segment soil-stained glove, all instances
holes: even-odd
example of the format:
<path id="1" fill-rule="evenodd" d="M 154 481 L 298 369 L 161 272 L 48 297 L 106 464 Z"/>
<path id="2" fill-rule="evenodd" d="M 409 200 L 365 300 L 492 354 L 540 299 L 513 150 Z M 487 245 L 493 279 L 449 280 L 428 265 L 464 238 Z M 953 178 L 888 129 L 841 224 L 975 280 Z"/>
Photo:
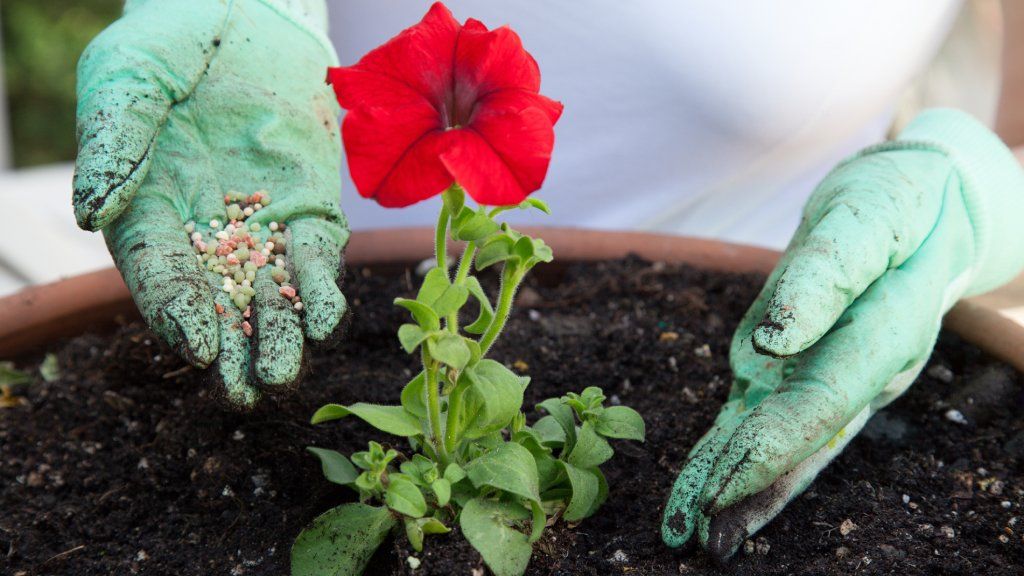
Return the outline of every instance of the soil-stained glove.
<path id="1" fill-rule="evenodd" d="M 74 183 L 74 210 L 81 228 L 103 231 L 108 246 L 144 318 L 156 332 L 197 368 L 214 365 L 221 395 L 237 407 L 251 406 L 262 394 L 288 390 L 298 377 L 305 339 L 324 340 L 334 332 L 348 306 L 338 287 L 341 252 L 348 239 L 347 223 L 338 206 L 340 183 L 340 142 L 336 99 L 325 82 L 327 66 L 336 65 L 336 55 L 325 33 L 325 6 L 322 0 L 128 0 L 123 16 L 92 41 L 79 62 L 77 115 L 79 146 Z M 221 287 L 221 278 L 199 266 L 183 224 L 194 220 L 198 231 L 209 234 L 211 220 L 226 222 L 224 197 L 230 190 L 248 194 L 267 190 L 274 202 L 247 220 L 264 226 L 274 221 L 287 224 L 288 267 L 305 307 L 299 314 L 270 277 L 270 265 L 260 269 L 254 283 L 252 338 L 243 335 L 241 314 Z M 215 301 L 224 307 L 222 315 L 215 312 Z"/>
<path id="2" fill-rule="evenodd" d="M 732 390 L 712 429 L 693 448 L 668 500 L 662 527 L 663 540 L 670 546 L 680 546 L 693 536 L 718 560 L 728 559 L 745 539 L 767 523 L 819 473 L 856 436 L 870 416 L 904 392 L 930 356 L 944 314 L 960 297 L 987 291 L 1014 277 L 1024 264 L 1024 172 L 1011 153 L 992 132 L 961 112 L 933 109 L 918 116 L 897 140 L 867 149 L 838 166 L 818 186 L 805 208 L 802 223 L 783 257 L 738 328 L 731 347 Z"/>

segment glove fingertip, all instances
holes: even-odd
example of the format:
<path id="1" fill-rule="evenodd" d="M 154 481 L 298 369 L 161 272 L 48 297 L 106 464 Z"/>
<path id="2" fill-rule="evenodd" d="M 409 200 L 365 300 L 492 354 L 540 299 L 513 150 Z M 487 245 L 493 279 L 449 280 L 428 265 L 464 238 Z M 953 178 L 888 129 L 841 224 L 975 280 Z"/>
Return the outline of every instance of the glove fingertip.
<path id="1" fill-rule="evenodd" d="M 346 298 L 336 285 L 330 284 L 327 288 L 325 293 L 318 294 L 316 298 L 306 300 L 307 306 L 304 317 L 304 329 L 306 337 L 314 342 L 321 343 L 330 340 L 342 325 L 342 320 L 348 312 L 348 304 Z"/>
<path id="2" fill-rule="evenodd" d="M 94 231 L 103 229 L 120 216 L 128 206 L 148 172 L 150 158 L 148 142 L 136 158 L 121 151 L 113 155 L 105 153 L 107 145 L 97 140 L 88 144 L 80 150 L 73 178 L 73 205 L 77 224 L 83 230 Z M 101 154 L 100 159 L 95 156 Z"/>
<path id="3" fill-rule="evenodd" d="M 738 518 L 726 513 L 722 513 L 712 518 L 709 524 L 706 545 L 707 550 L 717 564 L 723 567 L 736 552 L 741 544 L 749 535 L 745 523 L 737 522 Z"/>
<path id="4" fill-rule="evenodd" d="M 788 357 L 800 353 L 804 348 L 792 337 L 794 326 L 786 326 L 767 317 L 753 330 L 751 345 L 760 354 L 780 358 Z"/>
<path id="5" fill-rule="evenodd" d="M 668 546 L 672 548 L 677 548 L 682 546 L 687 543 L 692 535 L 694 527 L 694 522 L 692 518 L 683 507 L 674 507 L 670 505 L 666 510 L 662 521 L 661 534 L 663 542 Z"/>
<path id="6" fill-rule="evenodd" d="M 167 305 L 163 311 L 168 321 L 172 333 L 167 335 L 170 342 L 189 363 L 200 368 L 205 368 L 215 361 L 220 350 L 219 330 L 213 307 L 194 303 L 178 298 Z"/>

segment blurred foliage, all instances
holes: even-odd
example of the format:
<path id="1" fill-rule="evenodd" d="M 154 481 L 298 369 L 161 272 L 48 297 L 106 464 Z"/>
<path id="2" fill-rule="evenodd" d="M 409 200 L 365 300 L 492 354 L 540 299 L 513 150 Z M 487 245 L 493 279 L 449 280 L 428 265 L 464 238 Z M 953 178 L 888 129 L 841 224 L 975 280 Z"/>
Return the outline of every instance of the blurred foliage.
<path id="1" fill-rule="evenodd" d="M 123 0 L 0 0 L 0 24 L 2 28 L 4 68 L 15 167 L 26 166 L 73 159 L 76 151 L 75 132 L 75 71 L 78 58 L 89 41 L 120 14 Z"/>

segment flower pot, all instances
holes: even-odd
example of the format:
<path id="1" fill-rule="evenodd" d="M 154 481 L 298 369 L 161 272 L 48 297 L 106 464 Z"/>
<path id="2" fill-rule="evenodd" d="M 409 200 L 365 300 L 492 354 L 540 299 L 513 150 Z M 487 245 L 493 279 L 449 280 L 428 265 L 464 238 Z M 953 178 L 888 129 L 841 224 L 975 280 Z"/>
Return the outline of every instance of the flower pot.
<path id="1" fill-rule="evenodd" d="M 313 517 L 353 496 L 323 479 L 318 462 L 303 449 L 310 445 L 352 453 L 374 438 L 405 450 L 403 443 L 350 418 L 316 427 L 305 423 L 320 404 L 364 402 L 393 404 L 416 364 L 399 349 L 394 330 L 407 316 L 390 299 L 415 292 L 408 265 L 428 256 L 432 230 L 418 229 L 354 234 L 347 259 L 354 269 L 345 289 L 356 315 L 347 338 L 336 349 L 310 349 L 308 375 L 298 393 L 281 400 L 270 399 L 248 415 L 225 411 L 208 399 L 204 372 L 191 370 L 138 322 L 107 335 L 84 335 L 56 345 L 52 340 L 132 312 L 131 300 L 114 270 L 28 291 L 0 303 L 3 356 L 22 333 L 57 356 L 60 374 L 52 383 L 38 378 L 16 393 L 27 398 L 25 405 L 0 411 L 0 500 L 12 503 L 0 524 L 0 547 L 15 572 L 42 573 L 242 573 L 253 576 L 287 573 L 290 542 Z M 637 408 L 648 422 L 646 443 L 616 442 L 616 456 L 606 464 L 611 495 L 604 507 L 577 527 L 553 525 L 537 545 L 529 576 L 677 573 L 716 574 L 707 555 L 671 551 L 659 544 L 658 523 L 666 494 L 689 449 L 711 424 L 730 387 L 728 355 L 730 333 L 778 256 L 767 250 L 663 236 L 550 229 L 536 232 L 553 246 L 563 270 L 524 287 L 507 331 L 492 357 L 532 378 L 525 406 L 531 420 L 538 400 L 598 384 L 614 401 Z M 962 557 L 968 566 L 1012 564 L 1015 546 L 998 541 L 1001 527 L 1021 503 L 1016 493 L 1024 479 L 1011 454 L 1024 450 L 1024 432 L 1013 403 L 1017 375 L 991 372 L 991 362 L 957 339 L 942 339 L 919 382 L 875 420 L 802 496 L 752 540 L 733 562 L 732 574 L 849 573 L 865 555 L 878 570 L 894 571 L 902 561 L 944 567 Z M 428 538 L 417 575 L 464 574 L 481 565 L 462 535 Z M 408 574 L 410 549 L 400 534 L 371 561 L 372 574 Z M 633 253 L 657 262 L 692 262 L 705 270 L 651 264 L 634 259 L 614 260 Z M 983 384 L 1000 396 L 958 397 L 959 390 L 977 390 Z M 944 413 L 960 406 L 971 425 L 953 422 Z M 849 537 L 834 529 L 847 519 L 861 527 Z M 24 357 L 20 365 L 30 371 L 40 356 Z M 969 505 L 974 514 L 951 514 Z M 709 269 L 755 274 L 718 274 Z M 962 553 L 969 534 L 971 555 Z"/>
<path id="2" fill-rule="evenodd" d="M 138 313 L 118 272 L 112 268 L 77 276 L 42 286 L 32 287 L 0 300 L 0 358 L 13 357 L 56 339 L 111 325 L 117 316 L 137 317 Z M 558 263 L 612 259 L 634 254 L 651 261 L 688 264 L 696 267 L 723 271 L 769 273 L 780 255 L 772 250 L 711 240 L 638 232 L 613 232 L 563 228 L 526 229 L 544 238 L 555 251 Z M 993 293 L 959 303 L 946 317 L 945 326 L 986 351 L 1024 371 L 1024 278 L 1024 274 L 1013 283 Z M 385 265 L 404 264 L 430 257 L 434 231 L 425 227 L 354 232 L 346 253 L 346 262 L 354 265 L 377 264 Z"/>

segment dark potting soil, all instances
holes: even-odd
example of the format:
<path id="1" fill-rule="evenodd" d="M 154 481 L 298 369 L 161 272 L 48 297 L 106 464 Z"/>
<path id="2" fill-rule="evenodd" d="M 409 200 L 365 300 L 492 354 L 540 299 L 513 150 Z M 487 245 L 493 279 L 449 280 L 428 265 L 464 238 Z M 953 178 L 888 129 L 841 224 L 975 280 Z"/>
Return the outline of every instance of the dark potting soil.
<path id="1" fill-rule="evenodd" d="M 287 575 L 290 542 L 314 516 L 352 497 L 345 489 L 328 483 L 305 446 L 331 447 L 350 454 L 371 439 L 390 440 L 354 419 L 313 427 L 306 422 L 316 408 L 326 402 L 397 402 L 400 388 L 413 373 L 415 360 L 401 353 L 394 333 L 405 314 L 390 304 L 393 297 L 412 293 L 411 274 L 381 275 L 354 268 L 346 289 L 355 313 L 347 338 L 334 350 L 312 350 L 308 374 L 297 394 L 245 414 L 228 413 L 211 401 L 201 373 L 188 369 L 140 323 L 125 324 L 113 335 L 83 335 L 54 348 L 62 373 L 55 382 L 36 381 L 20 391 L 28 404 L 0 412 L 0 574 L 28 574 Z M 658 530 L 664 500 L 689 448 L 709 426 L 730 385 L 727 352 L 731 331 L 762 283 L 759 277 L 720 274 L 630 260 L 570 267 L 560 283 L 535 283 L 521 293 L 516 313 L 494 356 L 533 378 L 526 404 L 598 384 L 612 399 L 639 409 L 649 426 L 646 444 L 618 443 L 616 457 L 605 467 L 611 490 L 607 505 L 577 527 L 552 527 L 537 545 L 529 575 L 720 574 L 700 550 L 671 550 L 661 545 Z M 724 574 L 1020 574 L 1024 565 L 1024 406 L 1021 377 L 952 336 L 944 335 L 923 375 L 908 393 L 882 412 L 801 497 L 743 547 Z M 409 549 L 402 535 L 384 546 L 372 561 L 369 574 L 483 575 L 481 559 L 457 533 L 444 537 L 429 537 L 419 570 L 408 568 Z M 39 357 L 23 359 L 22 366 L 34 369 Z"/>

